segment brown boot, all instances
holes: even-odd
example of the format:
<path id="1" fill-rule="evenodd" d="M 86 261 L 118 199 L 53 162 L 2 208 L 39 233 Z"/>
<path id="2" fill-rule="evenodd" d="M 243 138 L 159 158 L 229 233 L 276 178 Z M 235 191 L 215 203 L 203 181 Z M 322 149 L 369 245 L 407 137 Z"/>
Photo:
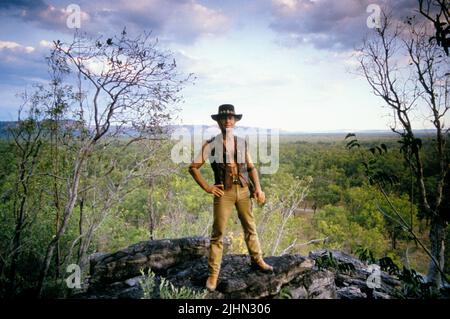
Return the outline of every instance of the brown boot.
<path id="1" fill-rule="evenodd" d="M 253 260 L 251 264 L 253 269 L 257 269 L 264 272 L 273 272 L 273 267 L 265 262 L 262 258 L 258 260 Z"/>
<path id="2" fill-rule="evenodd" d="M 207 280 L 206 285 L 207 290 L 211 292 L 215 290 L 217 286 L 218 275 L 212 274 L 210 274 Z"/>

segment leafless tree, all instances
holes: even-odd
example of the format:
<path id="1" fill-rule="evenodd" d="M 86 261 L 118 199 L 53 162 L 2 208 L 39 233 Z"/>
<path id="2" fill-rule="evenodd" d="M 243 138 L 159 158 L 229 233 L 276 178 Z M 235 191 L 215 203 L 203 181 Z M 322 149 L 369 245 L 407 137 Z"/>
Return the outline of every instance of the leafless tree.
<path id="1" fill-rule="evenodd" d="M 36 202 L 33 203 L 30 199 L 30 194 L 36 190 L 32 183 L 35 178 L 35 172 L 38 165 L 42 146 L 42 138 L 44 130 L 41 121 L 41 115 L 37 107 L 40 103 L 39 96 L 35 95 L 29 96 L 25 93 L 23 94 L 24 104 L 19 112 L 19 117 L 17 123 L 8 129 L 10 135 L 12 139 L 17 159 L 17 176 L 7 197 L 12 197 L 12 210 L 14 217 L 14 230 L 11 238 L 9 247 L 2 258 L 5 262 L 9 261 L 7 277 L 8 281 L 6 295 L 10 297 L 14 295 L 16 288 L 16 279 L 17 267 L 20 254 L 23 249 L 23 233 L 30 224 L 33 216 L 36 213 L 39 206 Z M 24 108 L 28 104 L 31 108 Z M 22 110 L 25 110 L 25 114 L 22 114 Z"/>
<path id="2" fill-rule="evenodd" d="M 450 194 L 449 175 L 450 165 L 448 146 L 449 132 L 444 119 L 450 107 L 449 102 L 449 57 L 442 54 L 442 50 L 435 41 L 429 41 L 430 29 L 429 23 L 411 17 L 402 22 L 396 22 L 387 12 L 382 12 L 381 26 L 364 43 L 359 53 L 361 71 L 371 87 L 375 95 L 380 97 L 392 112 L 393 116 L 393 123 L 390 129 L 402 138 L 404 158 L 411 166 L 418 192 L 419 212 L 430 219 L 430 254 L 431 260 L 429 265 L 428 276 L 429 281 L 439 286 L 441 282 L 444 266 L 445 235 L 448 224 L 449 216 L 448 198 Z M 435 177 L 437 181 L 435 186 L 427 186 L 425 170 L 430 168 L 425 166 L 421 142 L 413 128 L 415 115 L 425 112 L 434 129 L 434 150 L 433 154 L 438 163 Z"/>
<path id="3" fill-rule="evenodd" d="M 66 187 L 63 206 L 56 234 L 47 246 L 38 284 L 38 296 L 42 293 L 43 283 L 47 275 L 54 251 L 67 228 L 79 196 L 85 189 L 80 188 L 83 172 L 90 156 L 95 152 L 105 151 L 119 139 L 127 139 L 127 146 L 144 139 L 154 139 L 161 135 L 163 125 L 171 120 L 177 105 L 181 98 L 180 93 L 184 83 L 189 80 L 189 76 L 183 77 L 177 71 L 177 65 L 170 52 L 158 48 L 158 41 L 146 32 L 134 38 L 129 37 L 125 30 L 118 36 L 106 39 L 100 37 L 95 39 L 76 31 L 72 42 L 66 43 L 56 40 L 49 59 L 51 67 L 56 68 L 64 75 L 64 82 L 71 84 L 77 84 L 79 91 L 73 94 L 73 98 L 65 105 L 65 117 L 73 119 L 68 124 L 75 133 L 68 147 L 73 153 L 70 165 L 70 175 L 57 177 L 65 181 Z"/>
<path id="4" fill-rule="evenodd" d="M 312 177 L 307 177 L 303 179 L 295 178 L 284 181 L 276 182 L 270 187 L 268 191 L 271 195 L 263 206 L 262 213 L 258 226 L 258 234 L 263 238 L 273 241 L 270 243 L 271 255 L 276 255 L 285 233 L 287 223 L 298 209 L 308 194 L 310 185 L 312 181 Z M 279 214 L 280 218 L 279 224 L 273 226 L 273 214 Z M 272 234 L 268 235 L 270 231 Z"/>
<path id="5" fill-rule="evenodd" d="M 435 40 L 438 45 L 442 47 L 448 57 L 449 53 L 450 43 L 450 2 L 447 0 L 418 0 L 419 4 L 419 10 L 420 14 L 432 22 L 435 29 L 435 35 L 431 37 L 430 36 L 430 40 Z"/>

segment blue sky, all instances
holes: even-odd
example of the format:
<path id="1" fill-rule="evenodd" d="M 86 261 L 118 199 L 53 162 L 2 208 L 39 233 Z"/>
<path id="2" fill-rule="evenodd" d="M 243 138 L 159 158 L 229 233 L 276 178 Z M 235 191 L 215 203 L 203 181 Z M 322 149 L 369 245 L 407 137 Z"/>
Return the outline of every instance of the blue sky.
<path id="1" fill-rule="evenodd" d="M 209 115 L 216 112 L 219 104 L 234 103 L 237 113 L 244 113 L 241 125 L 297 131 L 388 129 L 391 120 L 389 112 L 380 99 L 374 96 L 363 78 L 355 74 L 356 62 L 353 49 L 360 44 L 363 36 L 371 30 L 366 25 L 368 5 L 372 3 L 388 6 L 398 18 L 410 13 L 417 7 L 417 0 L 374 1 L 364 0 L 250 0 L 246 1 L 192 0 L 147 0 L 91 1 L 20 0 L 0 2 L 0 120 L 15 120 L 20 100 L 14 96 L 35 82 L 46 82 L 47 72 L 44 56 L 49 52 L 49 43 L 56 39 L 70 39 L 73 30 L 66 27 L 66 7 L 70 4 L 78 4 L 82 10 L 81 29 L 94 34 L 114 35 L 126 26 L 129 33 L 151 30 L 160 40 L 161 45 L 172 50 L 182 71 L 194 73 L 197 78 L 194 85 L 188 85 L 183 92 L 184 98 L 178 123 L 214 125 Z M 430 127 L 420 113 L 415 119 L 416 129 Z"/>

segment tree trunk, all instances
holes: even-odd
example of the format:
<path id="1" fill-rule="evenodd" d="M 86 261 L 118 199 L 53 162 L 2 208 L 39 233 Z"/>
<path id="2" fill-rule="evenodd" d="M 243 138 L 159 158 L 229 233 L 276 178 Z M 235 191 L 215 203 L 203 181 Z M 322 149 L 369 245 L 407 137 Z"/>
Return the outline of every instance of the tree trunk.
<path id="1" fill-rule="evenodd" d="M 59 240 L 56 244 L 56 248 L 55 265 L 55 280 L 58 280 L 60 276 L 60 249 Z M 57 213 L 56 224 L 56 231 L 57 233 L 59 221 L 59 213 Z M 56 233 L 54 234 L 56 235 Z"/>
<path id="2" fill-rule="evenodd" d="M 392 239 L 391 237 L 392 249 L 395 250 L 396 248 L 396 237 L 397 233 L 394 227 L 394 230 L 392 232 Z"/>
<path id="3" fill-rule="evenodd" d="M 80 199 L 79 204 L 80 213 L 79 218 L 79 237 L 80 235 L 79 247 L 77 257 L 78 266 L 79 265 L 82 258 L 83 252 L 83 243 L 84 241 L 82 235 L 83 237 L 83 222 L 84 202 L 84 198 L 83 195 Z"/>
<path id="4" fill-rule="evenodd" d="M 93 236 L 95 227 L 92 224 L 88 229 L 87 233 L 84 239 L 80 249 L 79 251 L 79 255 L 77 261 L 77 263 L 82 270 L 86 267 L 87 267 L 89 263 L 88 261 L 88 257 L 87 253 Z"/>
<path id="5" fill-rule="evenodd" d="M 431 253 L 434 257 L 439 263 L 439 267 L 432 261 L 430 261 L 427 277 L 428 282 L 433 283 L 435 287 L 440 287 L 443 282 L 443 279 L 441 273 L 444 270 L 445 252 L 446 222 L 438 216 L 433 216 L 430 220 L 430 230 L 429 237 L 431 245 Z"/>
<path id="6" fill-rule="evenodd" d="M 48 273 L 49 268 L 53 255 L 55 247 L 56 248 L 61 237 L 65 232 L 68 225 L 69 220 L 73 212 L 78 196 L 78 192 L 81 175 L 81 170 L 86 158 L 89 151 L 89 147 L 81 149 L 78 161 L 75 165 L 74 173 L 72 182 L 69 189 L 69 196 L 68 201 L 64 209 L 63 218 L 61 222 L 61 226 L 56 234 L 47 247 L 46 253 L 41 269 L 40 273 L 36 292 L 39 299 L 42 295 L 43 289 L 43 284 L 46 277 Z"/>
<path id="7" fill-rule="evenodd" d="M 15 288 L 16 290 L 15 284 L 17 264 L 17 260 L 18 260 L 21 242 L 21 235 L 23 223 L 23 211 L 24 207 L 25 197 L 23 197 L 22 200 L 20 212 L 18 220 L 16 226 L 14 234 L 12 249 L 11 264 L 8 278 L 9 284 L 7 290 L 7 294 L 9 297 L 13 297 L 15 293 Z"/>
<path id="8" fill-rule="evenodd" d="M 148 196 L 147 198 L 148 216 L 150 239 L 150 240 L 154 240 L 155 222 L 155 216 L 153 198 L 153 181 L 150 179 L 148 184 L 149 188 Z"/>
<path id="9" fill-rule="evenodd" d="M 9 279 L 9 284 L 7 288 L 7 295 L 12 296 L 14 295 L 16 287 L 15 288 L 16 283 L 15 281 L 16 277 L 17 263 L 20 251 L 21 241 L 21 236 L 23 229 L 25 220 L 26 210 L 26 201 L 28 194 L 28 181 L 30 175 L 25 176 L 24 162 L 25 163 L 27 159 L 23 159 L 21 164 L 20 173 L 20 179 L 23 189 L 23 193 L 20 198 L 19 209 L 17 213 L 16 224 L 12 245 L 12 251 L 11 262 L 8 279 Z"/>

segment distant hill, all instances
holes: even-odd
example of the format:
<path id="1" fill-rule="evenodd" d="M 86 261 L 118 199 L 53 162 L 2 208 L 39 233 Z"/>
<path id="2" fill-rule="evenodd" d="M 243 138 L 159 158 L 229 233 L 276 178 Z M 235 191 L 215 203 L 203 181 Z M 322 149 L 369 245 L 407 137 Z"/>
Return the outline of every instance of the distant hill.
<path id="1" fill-rule="evenodd" d="M 13 127 L 17 125 L 17 121 L 0 121 L 0 138 L 3 139 L 7 138 L 8 137 L 8 133 L 7 132 L 8 128 Z"/>
<path id="2" fill-rule="evenodd" d="M 291 131 L 279 129 L 280 136 L 291 137 L 299 136 L 303 137 L 307 136 L 312 137 L 344 137 L 348 133 L 354 133 L 358 136 L 373 137 L 393 137 L 398 135 L 389 130 L 356 130 L 346 129 L 334 130 L 312 131 Z M 219 128 L 215 125 L 169 125 L 165 127 L 165 132 L 172 132 L 178 130 L 188 131 L 191 135 L 200 134 L 213 136 L 219 133 Z M 237 126 L 235 130 L 237 135 L 266 130 L 271 130 L 268 128 L 263 128 L 243 126 Z M 7 138 L 7 131 L 8 128 L 17 125 L 17 121 L 0 121 L 0 138 Z M 421 130 L 415 130 L 415 133 L 420 136 L 428 136 L 435 133 L 435 131 L 431 129 L 425 129 Z M 133 128 L 123 130 L 128 136 L 133 135 Z M 73 121 L 67 119 L 66 123 L 72 123 Z"/>
<path id="3" fill-rule="evenodd" d="M 18 123 L 18 121 L 0 121 L 0 138 L 4 139 L 8 137 L 8 129 L 16 127 Z M 71 120 L 65 120 L 63 121 L 59 122 L 67 127 L 74 125 L 75 121 Z"/>

